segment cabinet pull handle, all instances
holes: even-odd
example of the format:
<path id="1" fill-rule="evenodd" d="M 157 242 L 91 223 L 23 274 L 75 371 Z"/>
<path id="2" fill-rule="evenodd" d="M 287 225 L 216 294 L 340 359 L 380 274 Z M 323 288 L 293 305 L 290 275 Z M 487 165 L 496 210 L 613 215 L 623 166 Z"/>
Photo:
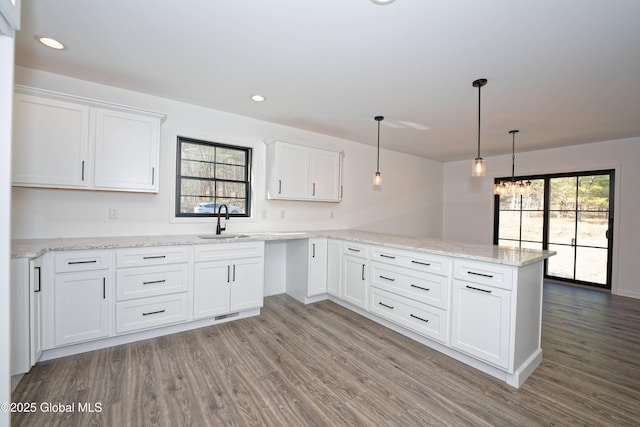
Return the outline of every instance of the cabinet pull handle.
<path id="1" fill-rule="evenodd" d="M 340 189 L 340 199 L 344 198 L 343 197 L 343 187 L 341 184 Z"/>
<path id="2" fill-rule="evenodd" d="M 418 286 L 414 284 L 411 284 L 410 286 L 418 289 L 426 291 L 430 291 L 430 288 L 426 288 Z"/>
<path id="3" fill-rule="evenodd" d="M 85 177 L 85 161 L 82 161 L 81 164 L 81 180 L 84 181 Z"/>
<path id="4" fill-rule="evenodd" d="M 362 279 L 364 282 L 365 278 L 365 264 L 363 264 L 362 267 Z"/>
<path id="5" fill-rule="evenodd" d="M 423 265 L 425 266 L 429 266 L 432 264 L 424 262 L 423 262 L 412 260 L 411 262 L 415 264 Z"/>
<path id="6" fill-rule="evenodd" d="M 315 258 L 315 252 L 316 246 L 314 242 L 312 245 L 312 258 Z"/>
<path id="7" fill-rule="evenodd" d="M 492 292 L 491 290 L 487 290 L 474 287 L 467 285 L 466 284 L 466 288 L 473 290 L 482 292 L 491 294 Z"/>
<path id="8" fill-rule="evenodd" d="M 397 257 L 393 256 L 392 256 L 384 254 L 380 254 L 380 258 L 381 257 L 392 259 L 394 259 Z"/>
<path id="9" fill-rule="evenodd" d="M 390 309 L 394 309 L 394 307 L 383 303 L 381 302 L 379 302 L 379 305 L 381 305 L 385 307 Z"/>
<path id="10" fill-rule="evenodd" d="M 88 260 L 86 261 L 69 261 L 68 264 L 69 265 L 84 264 L 97 263 L 97 260 Z"/>
<path id="11" fill-rule="evenodd" d="M 167 281 L 163 279 L 163 280 L 150 281 L 142 282 L 143 285 L 153 284 L 164 283 Z"/>
<path id="12" fill-rule="evenodd" d="M 230 283 L 230 268 L 231 268 L 229 264 L 227 267 L 228 268 L 227 283 Z"/>
<path id="13" fill-rule="evenodd" d="M 312 195 L 315 196 L 316 192 L 316 184 L 314 183 L 312 184 L 313 188 L 312 191 Z"/>
<path id="14" fill-rule="evenodd" d="M 493 278 L 494 277 L 493 275 L 480 273 L 475 272 L 471 271 L 467 271 L 468 274 L 473 275 L 489 278 Z"/>
<path id="15" fill-rule="evenodd" d="M 278 180 L 278 194 L 281 194 L 282 186 L 282 180 Z"/>
<path id="16" fill-rule="evenodd" d="M 382 279 L 384 279 L 389 281 L 393 281 L 392 282 L 396 280 L 393 278 L 386 277 L 381 275 L 378 276 Z"/>
<path id="17" fill-rule="evenodd" d="M 161 310 L 150 312 L 144 313 L 141 315 L 146 316 L 156 314 L 164 313 L 167 310 L 163 309 Z"/>
<path id="18" fill-rule="evenodd" d="M 36 266 L 34 269 L 37 269 L 38 275 L 37 273 L 38 287 L 37 289 L 34 289 L 34 293 L 37 292 L 41 292 L 41 267 Z"/>
<path id="19" fill-rule="evenodd" d="M 162 259 L 166 258 L 166 255 L 160 255 L 156 256 L 144 256 L 143 258 L 144 260 L 151 259 Z"/>
<path id="20" fill-rule="evenodd" d="M 234 263 L 233 267 L 233 271 L 232 280 L 234 283 L 236 280 L 236 266 Z"/>
<path id="21" fill-rule="evenodd" d="M 428 321 L 430 320 L 426 319 L 416 316 L 412 314 L 410 314 L 410 317 L 420 320 L 426 323 L 430 322 Z"/>
<path id="22" fill-rule="evenodd" d="M 349 247 L 347 248 L 349 251 L 360 252 L 360 249 L 357 249 Z"/>
<path id="23" fill-rule="evenodd" d="M 103 299 L 106 299 L 106 279 L 107 278 L 103 277 Z"/>
<path id="24" fill-rule="evenodd" d="M 151 184 L 154 185 L 155 185 L 155 167 L 152 167 L 152 180 Z"/>

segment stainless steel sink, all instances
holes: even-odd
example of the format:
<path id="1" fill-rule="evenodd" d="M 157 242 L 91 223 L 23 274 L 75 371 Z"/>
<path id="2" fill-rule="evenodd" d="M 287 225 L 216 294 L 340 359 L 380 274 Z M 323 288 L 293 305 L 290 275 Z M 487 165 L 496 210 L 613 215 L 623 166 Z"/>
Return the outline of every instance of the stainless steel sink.
<path id="1" fill-rule="evenodd" d="M 209 235 L 199 235 L 198 237 L 202 239 L 236 239 L 247 238 L 251 236 L 244 234 L 211 234 Z"/>

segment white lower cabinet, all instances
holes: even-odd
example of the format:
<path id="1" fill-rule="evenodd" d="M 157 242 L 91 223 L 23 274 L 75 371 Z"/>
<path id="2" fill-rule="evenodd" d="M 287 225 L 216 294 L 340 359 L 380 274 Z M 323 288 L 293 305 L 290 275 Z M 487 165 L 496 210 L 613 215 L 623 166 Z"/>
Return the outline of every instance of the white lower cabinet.
<path id="1" fill-rule="evenodd" d="M 512 312 L 511 269 L 482 263 L 457 262 L 455 273 L 456 277 L 453 281 L 453 291 L 451 315 L 452 319 L 452 334 L 451 345 L 456 349 L 499 367 L 509 369 L 511 365 L 511 350 L 514 343 L 511 342 L 511 316 Z M 505 281 L 500 278 L 506 274 L 509 280 Z"/>
<path id="2" fill-rule="evenodd" d="M 264 242 L 247 242 L 245 243 L 228 243 L 199 246 L 195 248 L 194 257 L 193 319 L 197 319 L 217 316 L 250 309 L 262 307 L 263 303 L 264 271 Z"/>
<path id="3" fill-rule="evenodd" d="M 189 318 L 188 294 L 189 286 L 189 246 L 172 246 L 170 247 L 135 248 L 116 250 L 116 333 L 120 334 L 186 322 Z"/>
<path id="4" fill-rule="evenodd" d="M 368 285 L 367 281 L 368 273 L 368 246 L 359 243 L 345 242 L 343 244 L 341 267 L 341 294 L 340 298 L 358 307 L 363 308 L 367 308 L 368 292 Z"/>
<path id="5" fill-rule="evenodd" d="M 77 251 L 57 253 L 54 257 L 54 341 L 55 347 L 108 337 L 110 333 L 110 311 L 113 288 L 111 269 L 111 251 Z"/>
<path id="6" fill-rule="evenodd" d="M 56 274 L 55 281 L 55 342 L 56 346 L 66 345 L 91 340 L 102 338 L 109 336 L 109 296 L 112 289 L 110 270 L 95 270 L 60 274 Z"/>
<path id="7" fill-rule="evenodd" d="M 155 297 L 151 297 L 120 302 L 116 305 L 116 333 L 123 333 L 152 328 L 186 321 L 188 317 L 188 308 L 187 293 L 180 293 L 178 294 L 166 295 Z"/>
<path id="8" fill-rule="evenodd" d="M 327 238 L 312 238 L 310 239 L 299 239 L 288 241 L 286 245 L 286 269 L 285 273 L 286 289 L 287 294 L 306 304 L 324 298 L 327 291 Z"/>
<path id="9" fill-rule="evenodd" d="M 372 287 L 370 291 L 370 311 L 384 318 L 432 339 L 445 343 L 447 340 L 447 311 L 429 306 L 420 302 L 391 293 L 378 288 Z"/>

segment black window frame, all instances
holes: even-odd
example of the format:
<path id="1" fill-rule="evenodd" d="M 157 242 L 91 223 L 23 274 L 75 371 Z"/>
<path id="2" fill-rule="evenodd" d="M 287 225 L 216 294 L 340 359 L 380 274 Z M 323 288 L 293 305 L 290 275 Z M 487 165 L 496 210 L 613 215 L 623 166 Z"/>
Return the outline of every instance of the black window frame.
<path id="1" fill-rule="evenodd" d="M 550 197 L 549 186 L 550 180 L 555 178 L 574 177 L 597 175 L 609 175 L 609 211 L 608 220 L 609 230 L 607 236 L 608 240 L 608 258 L 605 285 L 601 284 L 574 279 L 553 276 L 548 274 L 548 259 L 544 260 L 543 278 L 595 288 L 611 289 L 613 264 L 613 237 L 614 221 L 616 169 L 599 169 L 574 172 L 541 174 L 522 176 L 516 176 L 514 180 L 544 180 L 543 221 L 542 250 L 549 250 L 549 238 L 548 231 L 549 227 L 550 203 Z M 500 195 L 494 195 L 494 211 L 493 244 L 498 245 L 499 239 Z M 511 177 L 498 177 L 494 179 L 494 184 L 507 180 L 511 180 Z M 522 207 L 522 195 L 520 205 Z M 511 239 L 503 239 L 508 240 L 516 241 Z"/>
<path id="2" fill-rule="evenodd" d="M 176 166 L 175 189 L 175 201 L 174 214 L 176 218 L 202 218 L 217 217 L 218 214 L 213 212 L 209 213 L 181 212 L 182 187 L 181 184 L 182 179 L 193 179 L 217 182 L 226 182 L 241 183 L 245 185 L 245 213 L 235 213 L 229 212 L 229 217 L 251 217 L 251 213 L 252 185 L 251 181 L 252 171 L 252 148 L 213 141 L 209 141 L 186 137 L 178 136 L 176 146 Z M 243 181 L 222 179 L 214 177 L 207 178 L 190 176 L 181 174 L 182 156 L 182 146 L 183 142 L 194 144 L 204 145 L 216 148 L 232 149 L 245 152 L 245 172 Z M 210 201 L 217 204 L 217 198 L 215 195 L 213 200 Z"/>

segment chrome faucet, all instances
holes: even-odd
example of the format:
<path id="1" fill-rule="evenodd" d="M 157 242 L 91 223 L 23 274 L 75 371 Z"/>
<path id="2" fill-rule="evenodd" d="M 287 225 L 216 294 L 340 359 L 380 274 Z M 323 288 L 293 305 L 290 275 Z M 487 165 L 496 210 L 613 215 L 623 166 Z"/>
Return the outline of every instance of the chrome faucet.
<path id="1" fill-rule="evenodd" d="M 226 220 L 229 220 L 229 212 L 227 204 L 223 204 L 218 207 L 217 218 L 217 220 L 216 235 L 220 235 L 222 231 L 226 230 Z M 220 217 L 221 215 L 221 211 L 224 206 L 226 212 L 225 219 L 225 226 L 221 227 Z"/>

